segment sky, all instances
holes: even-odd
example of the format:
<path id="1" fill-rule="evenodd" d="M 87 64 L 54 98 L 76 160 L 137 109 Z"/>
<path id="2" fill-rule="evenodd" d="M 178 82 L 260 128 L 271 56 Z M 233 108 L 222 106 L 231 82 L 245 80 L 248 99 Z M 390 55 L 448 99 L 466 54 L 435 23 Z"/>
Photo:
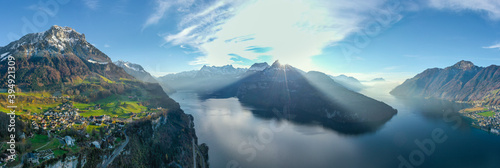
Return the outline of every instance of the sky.
<path id="1" fill-rule="evenodd" d="M 140 64 L 149 72 L 156 76 L 188 70 L 198 69 L 204 65 L 213 65 L 220 66 L 230 64 L 236 67 L 247 67 L 257 62 L 267 62 L 272 65 L 275 59 L 306 71 L 315 70 L 334 75 L 346 74 L 364 80 L 381 77 L 393 81 L 403 81 L 428 68 L 450 66 L 461 60 L 469 60 L 479 66 L 500 65 L 500 1 L 492 0 L 362 0 L 355 1 L 347 0 L 146 0 L 142 1 L 122 0 L 111 1 L 97 0 L 38 0 L 36 1 L 1 1 L 0 12 L 3 23 L 0 27 L 0 46 L 4 46 L 28 33 L 45 31 L 53 25 L 68 26 L 85 35 L 87 40 L 106 54 L 114 61 L 123 60 Z"/>

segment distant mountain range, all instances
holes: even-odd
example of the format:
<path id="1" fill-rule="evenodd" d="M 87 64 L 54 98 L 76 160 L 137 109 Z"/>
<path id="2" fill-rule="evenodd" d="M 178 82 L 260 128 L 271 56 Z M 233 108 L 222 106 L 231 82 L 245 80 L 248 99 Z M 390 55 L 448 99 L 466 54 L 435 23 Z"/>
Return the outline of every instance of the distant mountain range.
<path id="1" fill-rule="evenodd" d="M 457 101 L 484 101 L 489 104 L 500 105 L 500 66 L 494 65 L 486 67 L 478 67 L 471 62 L 462 60 L 452 66 L 444 68 L 432 68 L 426 70 L 412 78 L 408 79 L 402 84 L 393 89 L 390 93 L 397 96 L 414 97 L 429 97 Z"/>
<path id="2" fill-rule="evenodd" d="M 334 81 L 353 91 L 359 91 L 365 88 L 366 88 L 359 80 L 353 77 L 344 75 L 341 75 L 337 76 L 330 76 Z"/>
<path id="3" fill-rule="evenodd" d="M 182 72 L 172 74 L 168 74 L 157 79 L 160 83 L 169 86 L 174 90 L 193 90 L 208 91 L 225 86 L 239 79 L 254 73 L 265 70 L 267 68 L 271 66 L 265 62 L 261 63 L 257 63 L 253 64 L 250 68 L 235 68 L 231 65 L 221 66 L 204 66 L 199 70 L 184 71 Z M 333 79 L 338 83 L 353 91 L 359 91 L 367 87 L 354 77 L 343 75 L 337 76 L 329 76 Z M 216 79 L 218 80 L 211 80 Z"/>
<path id="4" fill-rule="evenodd" d="M 144 70 L 144 69 L 141 65 L 133 63 L 126 61 L 120 60 L 115 62 L 114 63 L 114 64 L 124 69 L 125 71 L 126 72 L 131 75 L 135 78 L 144 82 L 153 83 L 158 83 L 162 86 L 163 90 L 168 94 L 175 92 L 176 91 L 169 86 L 163 83 L 159 83 L 150 73 Z"/>
<path id="5" fill-rule="evenodd" d="M 383 78 L 375 78 L 370 81 L 372 82 L 380 82 L 387 81 Z"/>
<path id="6" fill-rule="evenodd" d="M 221 66 L 220 67 L 214 66 L 207 66 L 205 65 L 199 70 L 186 71 L 178 73 L 172 74 L 168 74 L 157 79 L 160 83 L 160 84 L 168 86 L 172 88 L 172 90 L 194 90 L 200 92 L 205 92 L 218 89 L 223 86 L 225 86 L 237 80 L 247 72 L 247 68 L 235 68 L 231 65 Z"/>
<path id="7" fill-rule="evenodd" d="M 127 73 L 131 75 L 135 78 L 144 82 L 154 83 L 158 83 L 156 80 L 150 73 L 146 72 L 142 66 L 138 64 L 136 64 L 126 61 L 119 60 L 119 61 L 114 62 L 114 64 L 124 69 Z"/>

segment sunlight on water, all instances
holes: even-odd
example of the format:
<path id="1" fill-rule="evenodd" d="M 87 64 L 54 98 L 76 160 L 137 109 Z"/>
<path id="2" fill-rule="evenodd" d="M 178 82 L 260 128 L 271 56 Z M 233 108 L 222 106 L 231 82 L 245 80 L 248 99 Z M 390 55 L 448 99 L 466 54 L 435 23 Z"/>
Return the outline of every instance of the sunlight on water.
<path id="1" fill-rule="evenodd" d="M 364 94 L 385 102 L 398 109 L 398 114 L 375 132 L 356 135 L 346 135 L 321 126 L 321 124 L 307 125 L 261 116 L 252 112 L 253 109 L 243 105 L 235 98 L 201 100 L 195 93 L 184 91 L 176 92 L 171 97 L 180 103 L 182 108 L 185 112 L 194 116 L 196 132 L 200 143 L 206 143 L 209 147 L 210 163 L 212 167 L 325 167 L 398 167 L 402 162 L 397 158 L 400 156 L 408 160 L 411 153 L 420 150 L 415 143 L 416 139 L 421 141 L 431 138 L 431 134 L 435 129 L 443 130 L 449 140 L 436 145 L 435 152 L 424 158 L 423 167 L 466 167 L 499 163 L 484 163 L 480 160 L 466 164 L 459 164 L 456 158 L 475 158 L 483 156 L 487 156 L 500 150 L 499 142 L 500 138 L 472 128 L 463 122 L 458 129 L 453 128 L 453 123 L 444 121 L 441 115 L 434 115 L 423 106 L 401 101 L 388 94 L 388 89 L 375 88 L 374 85 L 363 91 Z M 449 107 L 429 108 L 440 113 L 445 109 L 454 109 Z M 465 153 L 452 152 L 458 148 L 471 152 Z M 390 88 L 390 85 L 382 84 L 378 86 Z"/>

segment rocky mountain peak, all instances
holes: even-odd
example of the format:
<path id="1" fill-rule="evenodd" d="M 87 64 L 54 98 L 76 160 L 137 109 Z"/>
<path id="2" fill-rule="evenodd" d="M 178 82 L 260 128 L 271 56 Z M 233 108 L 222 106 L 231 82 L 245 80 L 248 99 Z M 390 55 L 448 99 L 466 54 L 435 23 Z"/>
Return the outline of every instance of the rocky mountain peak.
<path id="1" fill-rule="evenodd" d="M 276 60 L 271 66 L 273 68 L 280 68 L 282 66 L 279 61 L 280 60 Z"/>
<path id="2" fill-rule="evenodd" d="M 129 69 L 135 71 L 141 72 L 145 72 L 144 68 L 141 65 L 132 63 L 127 61 L 119 60 L 115 62 L 114 63 L 114 64 L 120 67 Z"/>
<path id="3" fill-rule="evenodd" d="M 30 46 L 35 47 L 31 49 L 44 49 L 42 48 L 36 48 L 42 46 L 35 46 L 33 45 L 43 44 L 46 46 L 54 47 L 57 50 L 63 50 L 67 47 L 76 45 L 78 43 L 84 44 L 87 48 L 90 45 L 86 42 L 84 34 L 80 33 L 69 27 L 63 27 L 55 25 L 51 27 L 51 28 L 44 32 L 34 33 L 28 34 L 24 36 L 20 39 L 9 44 L 6 48 L 13 50 L 20 48 L 21 46 L 25 46 L 24 48 L 32 48 L 26 46 Z"/>
<path id="4" fill-rule="evenodd" d="M 55 25 L 45 32 L 46 36 L 50 35 L 54 35 L 57 39 L 64 40 L 72 38 L 83 40 L 85 40 L 85 35 L 74 30 L 73 28 L 69 27 L 63 27 Z"/>
<path id="5" fill-rule="evenodd" d="M 255 63 L 247 70 L 252 71 L 262 71 L 270 66 L 265 62 L 262 63 Z"/>
<path id="6" fill-rule="evenodd" d="M 469 61 L 462 60 L 458 62 L 457 63 L 450 67 L 448 68 L 454 68 L 464 70 L 468 70 L 472 69 L 476 67 L 478 67 L 473 64 L 473 63 Z"/>

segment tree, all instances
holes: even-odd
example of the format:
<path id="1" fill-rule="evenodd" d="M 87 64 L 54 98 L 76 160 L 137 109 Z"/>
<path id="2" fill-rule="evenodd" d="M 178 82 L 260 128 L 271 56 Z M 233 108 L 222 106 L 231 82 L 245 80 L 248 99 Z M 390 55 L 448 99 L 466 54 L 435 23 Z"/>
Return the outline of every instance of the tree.
<path id="1" fill-rule="evenodd" d="M 97 135 L 97 131 L 94 129 L 92 129 L 92 137 L 96 137 Z"/>

